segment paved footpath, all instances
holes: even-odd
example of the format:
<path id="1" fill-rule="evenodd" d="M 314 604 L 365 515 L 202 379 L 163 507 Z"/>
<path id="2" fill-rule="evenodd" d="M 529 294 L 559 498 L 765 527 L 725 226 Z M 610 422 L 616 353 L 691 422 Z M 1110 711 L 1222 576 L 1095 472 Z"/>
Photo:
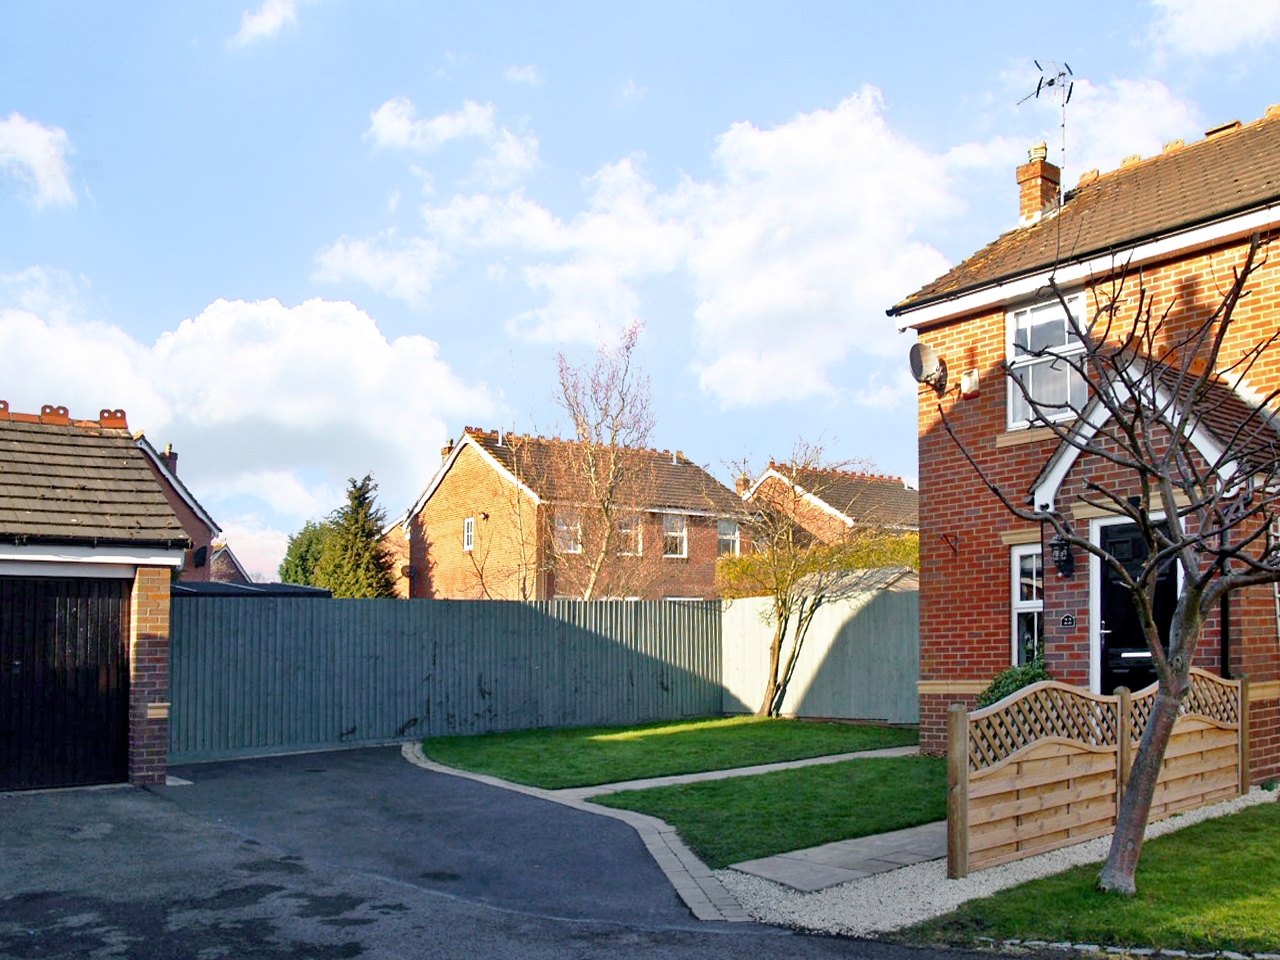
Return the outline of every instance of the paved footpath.
<path id="1" fill-rule="evenodd" d="M 590 798 L 617 792 L 727 779 L 858 759 L 918 755 L 917 746 L 880 749 L 723 770 L 555 790 L 532 787 L 435 763 L 424 755 L 418 743 L 403 746 L 404 758 L 425 769 L 470 779 L 625 822 L 634 829 L 682 899 L 698 919 L 745 923 L 751 918 L 666 822 L 648 815 L 589 803 Z M 945 821 L 869 837 L 843 841 L 732 865 L 733 869 L 774 881 L 804 892 L 811 892 L 913 863 L 945 856 Z"/>

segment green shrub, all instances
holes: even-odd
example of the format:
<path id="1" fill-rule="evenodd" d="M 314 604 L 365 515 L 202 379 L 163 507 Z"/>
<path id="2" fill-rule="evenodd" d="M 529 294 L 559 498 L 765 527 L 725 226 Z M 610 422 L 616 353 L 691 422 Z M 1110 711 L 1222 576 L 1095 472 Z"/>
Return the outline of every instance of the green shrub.
<path id="1" fill-rule="evenodd" d="M 1051 679 L 1046 669 L 1042 658 L 1038 658 L 1025 664 L 1012 667 L 998 674 L 978 698 L 977 703 L 978 709 L 991 705 L 1022 688 L 1037 682 Z"/>

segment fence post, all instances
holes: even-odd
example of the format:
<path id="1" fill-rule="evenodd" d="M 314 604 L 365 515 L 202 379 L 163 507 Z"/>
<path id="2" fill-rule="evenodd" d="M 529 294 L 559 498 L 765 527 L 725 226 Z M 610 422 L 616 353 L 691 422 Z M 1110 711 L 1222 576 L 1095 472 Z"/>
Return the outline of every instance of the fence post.
<path id="1" fill-rule="evenodd" d="M 967 709 L 963 703 L 952 703 L 948 709 L 948 781 L 947 804 L 948 878 L 957 879 L 967 876 L 969 843 L 968 830 L 969 723 Z"/>
<path id="2" fill-rule="evenodd" d="M 1249 677 L 1241 675 L 1239 683 L 1238 694 L 1240 699 L 1239 704 L 1239 791 L 1241 795 L 1247 794 L 1251 786 L 1249 743 L 1250 726 L 1249 717 Z"/>
<path id="3" fill-rule="evenodd" d="M 1131 716 L 1132 692 L 1126 687 L 1118 687 L 1115 692 L 1118 697 L 1118 715 L 1116 727 L 1117 745 L 1117 778 L 1116 807 L 1117 815 L 1126 790 L 1132 764 L 1132 745 Z"/>

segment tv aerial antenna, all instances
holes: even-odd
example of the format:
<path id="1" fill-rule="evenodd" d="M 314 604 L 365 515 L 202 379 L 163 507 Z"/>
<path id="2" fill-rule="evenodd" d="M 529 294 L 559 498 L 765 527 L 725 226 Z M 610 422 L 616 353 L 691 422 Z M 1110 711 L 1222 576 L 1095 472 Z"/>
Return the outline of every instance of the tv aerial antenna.
<path id="1" fill-rule="evenodd" d="M 1049 61 L 1042 65 L 1040 61 L 1032 60 L 1040 75 L 1035 90 L 1018 101 L 1019 106 L 1030 99 L 1045 100 L 1059 103 L 1061 115 L 1060 125 L 1061 135 L 1060 158 L 1060 169 L 1065 169 L 1066 135 L 1066 108 L 1071 99 L 1074 87 L 1074 76 L 1069 64 Z"/>

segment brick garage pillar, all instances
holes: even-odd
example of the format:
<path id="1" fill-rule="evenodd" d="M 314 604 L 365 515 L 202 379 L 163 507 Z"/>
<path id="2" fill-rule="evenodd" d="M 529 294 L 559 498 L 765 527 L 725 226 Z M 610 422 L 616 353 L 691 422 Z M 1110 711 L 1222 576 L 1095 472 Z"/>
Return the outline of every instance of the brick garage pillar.
<path id="1" fill-rule="evenodd" d="M 156 784 L 165 782 L 168 754 L 170 583 L 171 571 L 167 568 L 139 567 L 135 576 L 131 600 L 129 645 L 130 685 L 129 779 L 134 784 Z"/>

